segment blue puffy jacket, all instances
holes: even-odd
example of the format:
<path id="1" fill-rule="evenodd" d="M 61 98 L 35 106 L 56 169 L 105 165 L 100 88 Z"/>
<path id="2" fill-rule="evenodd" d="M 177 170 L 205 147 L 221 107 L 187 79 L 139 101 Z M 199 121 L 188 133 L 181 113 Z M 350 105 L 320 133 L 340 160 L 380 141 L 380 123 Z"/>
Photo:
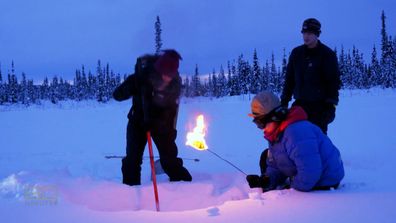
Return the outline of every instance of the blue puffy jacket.
<path id="1" fill-rule="evenodd" d="M 344 169 L 339 150 L 335 147 L 327 136 L 323 134 L 321 130 L 316 126 L 308 121 L 302 120 L 288 125 L 284 131 L 279 137 L 278 141 L 270 145 L 267 163 L 266 175 L 270 177 L 271 186 L 274 187 L 284 182 L 287 177 L 291 177 L 291 187 L 300 191 L 310 191 L 313 187 L 320 186 L 332 186 L 340 183 L 344 176 Z"/>

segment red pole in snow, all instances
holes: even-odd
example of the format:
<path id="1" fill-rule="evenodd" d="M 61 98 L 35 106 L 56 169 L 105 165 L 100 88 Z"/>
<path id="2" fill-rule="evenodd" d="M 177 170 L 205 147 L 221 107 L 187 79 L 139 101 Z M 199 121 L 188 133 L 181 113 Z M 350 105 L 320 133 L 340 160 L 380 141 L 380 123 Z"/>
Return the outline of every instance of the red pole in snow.
<path id="1" fill-rule="evenodd" d="M 154 158 L 153 154 L 152 143 L 150 131 L 147 131 L 147 137 L 149 150 L 149 154 L 151 167 L 152 178 L 154 190 L 155 199 L 156 205 L 156 209 L 158 213 L 160 211 L 159 202 L 158 192 L 157 188 L 156 177 L 154 163 Z"/>

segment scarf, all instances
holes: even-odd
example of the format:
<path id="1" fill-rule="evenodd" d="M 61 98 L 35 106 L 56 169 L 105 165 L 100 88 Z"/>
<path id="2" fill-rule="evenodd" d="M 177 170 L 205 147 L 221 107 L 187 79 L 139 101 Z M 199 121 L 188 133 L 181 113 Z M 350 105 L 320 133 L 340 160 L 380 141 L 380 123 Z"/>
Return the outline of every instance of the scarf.
<path id="1" fill-rule="evenodd" d="M 299 106 L 294 106 L 292 107 L 291 107 L 287 115 L 286 119 L 281 122 L 280 123 L 275 129 L 269 132 L 265 131 L 264 134 L 264 138 L 268 140 L 271 144 L 277 141 L 279 136 L 289 125 L 302 120 L 307 120 L 307 115 L 303 108 Z"/>

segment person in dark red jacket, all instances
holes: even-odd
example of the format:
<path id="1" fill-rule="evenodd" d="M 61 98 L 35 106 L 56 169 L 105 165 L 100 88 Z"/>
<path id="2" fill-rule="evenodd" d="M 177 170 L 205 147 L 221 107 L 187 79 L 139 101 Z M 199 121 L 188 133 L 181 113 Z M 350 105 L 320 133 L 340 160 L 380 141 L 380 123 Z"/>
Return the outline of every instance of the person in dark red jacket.
<path id="1" fill-rule="evenodd" d="M 325 45 L 318 39 L 321 32 L 321 25 L 319 21 L 313 18 L 304 21 L 301 31 L 303 35 L 304 44 L 293 49 L 289 58 L 284 85 L 281 97 L 281 104 L 286 108 L 293 95 L 295 100 L 293 105 L 297 105 L 302 107 L 308 115 L 308 120 L 320 127 L 325 134 L 327 134 L 328 124 L 334 120 L 336 107 L 338 100 L 340 85 L 340 74 L 336 54 L 330 48 Z"/>
<path id="2" fill-rule="evenodd" d="M 178 72 L 179 62 L 181 58 L 180 54 L 174 50 L 165 50 L 159 55 L 146 55 L 138 58 L 135 67 L 135 73 L 129 76 L 121 85 L 117 87 L 113 93 L 114 99 L 118 101 L 126 100 L 132 98 L 133 105 L 128 114 L 126 156 L 122 161 L 122 165 L 123 183 L 132 186 L 141 184 L 141 167 L 144 150 L 147 142 L 146 133 L 149 130 L 159 152 L 161 166 L 171 181 L 191 181 L 192 177 L 189 172 L 183 165 L 182 159 L 178 158 L 178 149 L 175 143 L 177 133 L 176 128 L 177 115 L 178 111 L 181 88 L 181 79 Z"/>

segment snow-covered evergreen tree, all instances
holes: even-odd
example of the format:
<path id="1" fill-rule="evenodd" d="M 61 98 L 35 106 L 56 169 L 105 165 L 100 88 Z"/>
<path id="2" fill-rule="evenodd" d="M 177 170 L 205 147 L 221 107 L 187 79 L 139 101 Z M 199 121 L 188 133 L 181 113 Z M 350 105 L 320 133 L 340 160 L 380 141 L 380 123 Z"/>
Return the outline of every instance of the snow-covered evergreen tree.
<path id="1" fill-rule="evenodd" d="M 221 65 L 217 81 L 218 96 L 215 97 L 220 97 L 227 96 L 229 93 L 229 89 L 227 87 L 227 80 L 225 74 L 225 72 L 222 65 Z"/>
<path id="2" fill-rule="evenodd" d="M 388 46 L 389 45 L 388 40 L 388 35 L 386 29 L 386 18 L 384 10 L 383 10 L 381 14 L 381 54 L 381 64 L 384 64 L 387 57 L 389 57 Z"/>
<path id="3" fill-rule="evenodd" d="M 73 98 L 71 98 L 72 94 L 71 85 L 61 77 L 59 79 L 59 83 L 58 90 L 59 94 L 58 96 L 59 100 L 63 101 L 64 100 L 68 100 Z"/>
<path id="4" fill-rule="evenodd" d="M 273 52 L 272 51 L 271 58 L 271 63 L 270 67 L 268 83 L 269 83 L 268 87 L 268 91 L 269 90 L 273 92 L 277 92 L 279 87 L 279 79 L 275 63 L 275 57 Z"/>
<path id="5" fill-rule="evenodd" d="M 89 71 L 88 76 L 88 91 L 89 99 L 95 99 L 96 97 L 97 87 L 98 89 L 97 78 L 90 72 L 92 71 Z"/>
<path id="6" fill-rule="evenodd" d="M 256 49 L 254 49 L 253 58 L 252 72 L 251 87 L 250 89 L 251 93 L 256 94 L 260 91 L 262 87 L 261 82 L 261 69 L 260 67 Z"/>
<path id="7" fill-rule="evenodd" d="M 193 97 L 198 96 L 202 96 L 202 86 L 200 80 L 198 67 L 198 63 L 197 65 L 196 63 L 195 72 L 192 78 L 191 82 L 191 86 L 190 88 L 191 92 L 191 96 Z"/>
<path id="8" fill-rule="evenodd" d="M 365 88 L 365 76 L 364 65 L 363 63 L 361 53 L 360 55 L 358 48 L 357 50 L 355 46 L 353 46 L 352 53 L 352 73 L 354 77 L 353 79 L 353 83 L 352 84 L 354 88 L 361 89 Z"/>
<path id="9" fill-rule="evenodd" d="M 87 77 L 85 70 L 85 66 L 83 64 L 81 69 L 80 84 L 80 91 L 81 99 L 83 99 L 85 100 L 89 98 L 88 86 L 88 82 Z"/>
<path id="10" fill-rule="evenodd" d="M 261 84 L 262 88 L 261 91 L 268 90 L 269 90 L 270 84 L 269 85 L 270 81 L 270 69 L 268 60 L 266 60 L 264 67 L 262 69 L 262 73 Z"/>
<path id="11" fill-rule="evenodd" d="M 396 88 L 396 36 L 395 36 L 392 42 L 392 47 L 391 62 L 391 66 L 390 64 L 392 73 L 391 75 L 392 83 L 392 88 Z"/>
<path id="12" fill-rule="evenodd" d="M 375 46 L 374 44 L 373 49 L 371 56 L 371 64 L 369 68 L 370 68 L 370 76 L 369 81 L 371 84 L 371 86 L 380 86 L 382 82 L 381 68 L 380 65 L 379 61 L 377 57 L 377 51 Z"/>
<path id="13" fill-rule="evenodd" d="M 387 34 L 386 27 L 386 17 L 384 11 L 382 11 L 381 18 L 382 25 L 381 30 L 381 45 L 382 49 L 381 64 L 381 71 L 383 78 L 383 85 L 385 88 L 396 87 L 395 77 L 396 73 L 394 63 L 395 65 L 394 51 L 392 38 Z"/>
<path id="14" fill-rule="evenodd" d="M 5 103 L 7 101 L 6 98 L 5 84 L 3 82 L 2 71 L 1 66 L 1 62 L 0 64 L 0 105 Z"/>
<path id="15" fill-rule="evenodd" d="M 110 99 L 112 95 L 113 90 L 112 87 L 112 83 L 111 85 L 112 81 L 111 79 L 110 68 L 109 63 L 106 64 L 105 77 L 105 95 L 106 101 L 110 100 Z"/>
<path id="16" fill-rule="evenodd" d="M 17 78 L 15 74 L 15 71 L 14 62 L 12 61 L 11 73 L 8 74 L 8 83 L 7 87 L 8 97 L 8 102 L 12 103 L 16 103 L 18 102 L 19 94 L 19 88 Z"/>
<path id="17" fill-rule="evenodd" d="M 162 40 L 161 35 L 162 31 L 160 17 L 158 16 L 156 17 L 155 28 L 155 50 L 156 54 L 160 54 L 159 53 L 162 47 Z"/>
<path id="18" fill-rule="evenodd" d="M 30 100 L 29 98 L 27 82 L 26 75 L 23 71 L 22 74 L 22 78 L 20 86 L 19 102 L 23 103 L 21 104 L 26 104 L 26 105 L 30 104 Z"/>
<path id="19" fill-rule="evenodd" d="M 101 62 L 102 61 L 98 60 L 97 69 L 97 83 L 98 81 L 96 97 L 97 101 L 101 102 L 105 102 L 107 101 L 106 94 L 105 78 L 105 74 L 104 70 L 102 70 Z"/>
<path id="20" fill-rule="evenodd" d="M 284 85 L 287 69 L 287 60 L 286 51 L 284 47 L 283 51 L 283 55 L 281 68 L 281 72 L 279 76 L 279 94 L 282 90 Z"/>
<path id="21" fill-rule="evenodd" d="M 40 93 L 41 91 L 40 96 L 41 94 L 40 99 L 45 100 L 49 100 L 50 98 L 49 81 L 47 77 L 45 77 L 42 84 L 40 88 Z"/>
<path id="22" fill-rule="evenodd" d="M 75 72 L 75 76 L 73 84 L 74 86 L 72 96 L 74 100 L 81 101 L 83 98 L 82 93 L 83 95 L 83 91 L 81 83 L 81 75 L 80 70 L 77 69 Z"/>
<path id="23" fill-rule="evenodd" d="M 347 71 L 346 70 L 346 57 L 343 45 L 341 45 L 341 51 L 338 57 L 338 61 L 340 73 L 341 87 L 344 87 L 346 84 L 346 75 Z"/>
<path id="24" fill-rule="evenodd" d="M 35 86 L 33 82 L 33 80 L 28 80 L 27 83 L 27 90 L 31 103 L 38 103 L 38 102 L 40 98 L 39 91 L 39 87 Z"/>
<path id="25" fill-rule="evenodd" d="M 248 94 L 250 89 L 251 80 L 250 75 L 250 66 L 248 62 L 244 60 L 243 55 L 242 53 L 238 58 L 237 63 L 237 73 L 239 89 L 241 89 L 240 94 Z"/>
<path id="26" fill-rule="evenodd" d="M 228 62 L 228 82 L 228 86 L 230 90 L 230 96 L 236 95 L 240 95 L 241 94 L 241 90 L 239 82 L 239 78 L 237 74 L 237 69 L 235 63 L 235 61 L 232 61 L 232 63 Z"/>
<path id="27" fill-rule="evenodd" d="M 186 76 L 183 83 L 183 95 L 186 97 L 191 97 L 191 90 L 190 81 L 188 76 Z"/>
<path id="28" fill-rule="evenodd" d="M 218 93 L 217 84 L 217 80 L 216 73 L 215 69 L 213 69 L 212 74 L 209 74 L 208 85 L 208 86 L 207 90 L 206 95 L 210 97 L 217 97 Z"/>
<path id="29" fill-rule="evenodd" d="M 344 50 L 343 47 L 341 53 L 340 57 L 344 58 L 341 60 L 340 67 L 341 77 L 341 81 L 343 84 L 344 88 L 346 88 L 350 89 L 354 88 L 354 80 L 353 82 L 354 77 L 352 71 L 353 73 L 353 65 L 352 58 L 349 51 L 348 52 L 347 54 L 344 54 Z"/>
<path id="30" fill-rule="evenodd" d="M 50 100 L 53 104 L 57 104 L 59 101 L 59 94 L 60 96 L 59 89 L 59 84 L 58 77 L 56 76 L 54 76 L 50 85 Z"/>

